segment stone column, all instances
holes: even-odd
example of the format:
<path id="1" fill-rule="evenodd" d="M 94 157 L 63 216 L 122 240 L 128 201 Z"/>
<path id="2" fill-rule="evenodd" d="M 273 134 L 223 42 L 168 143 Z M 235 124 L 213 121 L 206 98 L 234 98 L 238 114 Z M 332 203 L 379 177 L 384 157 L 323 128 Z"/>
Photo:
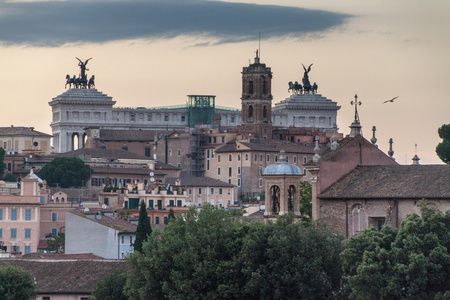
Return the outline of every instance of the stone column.
<path id="1" fill-rule="evenodd" d="M 312 191 L 312 217 L 313 221 L 315 221 L 319 220 L 320 216 L 320 201 L 317 197 L 317 178 L 319 170 L 318 168 L 313 168 L 315 169 L 310 169 L 308 170 L 311 175 L 312 175 L 311 179 Z"/>

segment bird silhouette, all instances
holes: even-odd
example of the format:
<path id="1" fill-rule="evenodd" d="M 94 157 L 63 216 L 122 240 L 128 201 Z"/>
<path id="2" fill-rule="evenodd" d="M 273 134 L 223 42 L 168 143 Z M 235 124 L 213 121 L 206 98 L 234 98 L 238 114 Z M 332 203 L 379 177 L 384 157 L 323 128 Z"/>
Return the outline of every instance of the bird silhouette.
<path id="1" fill-rule="evenodd" d="M 389 100 L 383 102 L 383 104 L 389 102 L 394 102 L 395 99 L 399 97 L 398 96 L 396 97 L 395 97 Z"/>

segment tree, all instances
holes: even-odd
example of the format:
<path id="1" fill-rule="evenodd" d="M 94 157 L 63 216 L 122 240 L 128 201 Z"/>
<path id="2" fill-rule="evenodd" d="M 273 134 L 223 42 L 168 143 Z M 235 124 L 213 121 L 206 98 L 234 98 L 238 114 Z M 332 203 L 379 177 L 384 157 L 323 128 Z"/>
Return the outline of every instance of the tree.
<path id="1" fill-rule="evenodd" d="M 420 202 L 421 218 L 416 214 L 410 215 L 401 225 L 398 231 L 388 226 L 384 226 L 380 232 L 373 227 L 349 239 L 342 254 L 345 289 L 351 299 L 443 299 L 450 295 L 449 285 L 450 281 L 450 256 L 449 252 L 450 242 L 450 210 L 443 214 L 435 207 L 427 206 L 425 202 Z"/>
<path id="2" fill-rule="evenodd" d="M 175 219 L 175 216 L 173 208 L 171 207 L 169 211 L 168 220 L 169 223 L 171 220 L 171 219 Z"/>
<path id="3" fill-rule="evenodd" d="M 6 166 L 4 162 L 4 156 L 6 152 L 3 148 L 0 147 L 0 178 L 2 177 Z"/>
<path id="4" fill-rule="evenodd" d="M 304 225 L 308 225 L 311 223 L 312 217 L 312 187 L 310 183 L 306 181 L 302 181 L 300 184 L 299 190 L 300 198 L 300 211 L 302 215 L 303 216 L 307 217 L 302 219 Z"/>
<path id="5" fill-rule="evenodd" d="M 46 250 L 53 253 L 64 253 L 65 247 L 65 234 L 64 232 L 60 232 L 55 236 L 52 237 L 54 238 L 48 239 L 46 241 L 46 246 L 47 244 Z"/>
<path id="6" fill-rule="evenodd" d="M 0 299 L 11 300 L 27 300 L 35 298 L 36 294 L 35 284 L 31 273 L 21 268 L 8 265 L 0 267 Z"/>
<path id="7" fill-rule="evenodd" d="M 436 152 L 440 159 L 444 162 L 448 164 L 450 164 L 450 124 L 445 125 L 444 123 L 438 130 L 439 137 L 443 139 L 443 141 L 437 145 L 436 150 Z"/>
<path id="8" fill-rule="evenodd" d="M 16 176 L 10 173 L 7 173 L 5 177 L 3 179 L 4 181 L 11 182 L 17 182 L 17 180 Z"/>
<path id="9" fill-rule="evenodd" d="M 129 298 L 124 295 L 124 284 L 127 279 L 127 274 L 121 270 L 107 276 L 98 282 L 97 283 L 92 294 L 93 296 L 93 300 L 126 300 Z"/>
<path id="10" fill-rule="evenodd" d="M 134 250 L 138 252 L 142 252 L 142 247 L 143 243 L 147 240 L 148 236 L 151 235 L 152 231 L 150 223 L 148 219 L 148 213 L 147 215 L 146 205 L 144 201 L 141 201 L 140 208 L 138 223 L 138 225 L 136 231 L 136 238 L 134 244 Z"/>
<path id="11" fill-rule="evenodd" d="M 126 292 L 130 299 L 303 299 L 331 299 L 333 294 L 339 289 L 341 266 L 339 256 L 341 249 L 341 238 L 324 228 L 305 228 L 299 223 L 295 223 L 292 215 L 284 216 L 275 224 L 242 221 L 236 212 L 206 205 L 200 210 L 192 207 L 183 215 L 172 220 L 163 232 L 154 232 L 143 246 L 142 253 L 133 253 L 130 258 L 132 272 L 127 281 Z"/>
<path id="12" fill-rule="evenodd" d="M 91 168 L 82 161 L 81 159 L 72 157 L 59 157 L 61 158 L 56 158 L 42 168 L 38 175 L 42 178 L 46 180 L 48 185 L 53 187 L 57 185 L 62 188 L 75 187 L 79 187 L 83 186 L 90 177 L 91 172 Z"/>

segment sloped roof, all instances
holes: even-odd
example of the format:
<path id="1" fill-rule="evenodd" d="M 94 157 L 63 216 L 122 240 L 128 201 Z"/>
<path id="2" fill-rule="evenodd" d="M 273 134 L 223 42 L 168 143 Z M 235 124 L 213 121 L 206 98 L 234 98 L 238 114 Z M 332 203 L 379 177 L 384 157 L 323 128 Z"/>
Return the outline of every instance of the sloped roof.
<path id="1" fill-rule="evenodd" d="M 88 220 L 92 221 L 107 227 L 111 228 L 120 232 L 135 232 L 137 227 L 137 226 L 126 221 L 122 219 L 115 218 L 115 219 L 100 214 L 101 217 L 99 219 L 95 218 L 95 216 L 92 218 L 88 218 L 87 215 L 88 214 L 94 215 L 98 213 L 94 212 L 83 213 L 85 212 L 78 210 L 76 211 L 72 211 L 68 212 L 87 219 Z"/>
<path id="2" fill-rule="evenodd" d="M 51 135 L 37 131 L 35 131 L 33 127 L 26 127 L 18 126 L 20 127 L 13 126 L 9 126 L 11 127 L 0 127 L 0 136 L 4 135 L 11 136 L 26 136 L 43 137 L 47 137 L 49 138 L 53 136 Z"/>
<path id="3" fill-rule="evenodd" d="M 132 159 L 151 160 L 151 158 L 128 151 L 121 149 L 111 149 L 89 148 L 83 148 L 76 150 L 57 154 L 54 156 L 63 157 L 76 157 L 81 159 L 89 157 L 90 158 L 101 158 L 124 159 Z"/>
<path id="4" fill-rule="evenodd" d="M 235 185 L 224 182 L 217 179 L 214 179 L 210 177 L 203 177 L 188 176 L 184 176 L 180 177 L 181 186 L 204 187 L 219 187 L 230 188 L 235 187 Z M 167 178 L 165 183 L 168 183 L 172 185 L 175 185 L 176 178 Z"/>
<path id="5" fill-rule="evenodd" d="M 36 280 L 36 288 L 39 294 L 91 294 L 94 289 L 97 282 L 107 276 L 121 270 L 129 270 L 129 266 L 125 260 L 55 260 L 29 259 L 0 259 L 0 266 L 10 265 L 22 268 L 30 272 Z"/>
<path id="6" fill-rule="evenodd" d="M 279 152 L 284 149 L 286 153 L 297 153 L 314 154 L 314 145 L 306 144 L 287 143 L 271 142 L 252 143 L 246 142 L 238 142 L 238 145 L 242 144 L 242 148 L 235 147 L 234 141 L 221 146 L 223 147 L 216 148 L 215 153 L 234 152 L 254 151 L 263 152 Z"/>
<path id="7" fill-rule="evenodd" d="M 22 258 L 27 259 L 35 259 L 56 260 L 64 260 L 85 259 L 96 259 L 103 260 L 103 258 L 99 256 L 95 255 L 91 253 L 73 254 L 55 253 L 31 253 L 23 256 Z M 42 239 L 40 242 L 41 243 Z"/>
<path id="8" fill-rule="evenodd" d="M 339 180 L 320 194 L 318 198 L 327 199 L 406 199 L 450 199 L 450 165 L 389 165 L 387 166 L 359 166 Z"/>

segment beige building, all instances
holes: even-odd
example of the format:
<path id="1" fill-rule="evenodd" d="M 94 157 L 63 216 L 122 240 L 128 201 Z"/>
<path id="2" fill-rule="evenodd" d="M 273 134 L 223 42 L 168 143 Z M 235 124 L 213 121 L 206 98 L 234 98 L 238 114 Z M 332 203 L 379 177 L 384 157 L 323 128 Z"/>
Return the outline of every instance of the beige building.
<path id="1" fill-rule="evenodd" d="M 305 175 L 305 170 L 304 165 L 314 156 L 314 150 L 312 145 L 297 144 L 293 143 L 259 142 L 251 142 L 248 140 L 236 140 L 227 144 L 219 146 L 214 149 L 206 149 L 204 154 L 205 158 L 205 176 L 207 176 L 237 186 L 235 199 L 241 198 L 241 200 L 256 200 L 260 196 L 260 200 L 264 200 L 265 185 L 263 175 L 264 168 L 277 162 L 280 151 L 285 150 L 287 162 L 298 166 Z"/>
<path id="2" fill-rule="evenodd" d="M 5 150 L 7 155 L 18 154 L 34 154 L 47 155 L 51 153 L 51 149 L 50 140 L 52 136 L 35 130 L 33 127 L 16 127 L 12 125 L 9 127 L 0 127 L 0 146 Z"/>

